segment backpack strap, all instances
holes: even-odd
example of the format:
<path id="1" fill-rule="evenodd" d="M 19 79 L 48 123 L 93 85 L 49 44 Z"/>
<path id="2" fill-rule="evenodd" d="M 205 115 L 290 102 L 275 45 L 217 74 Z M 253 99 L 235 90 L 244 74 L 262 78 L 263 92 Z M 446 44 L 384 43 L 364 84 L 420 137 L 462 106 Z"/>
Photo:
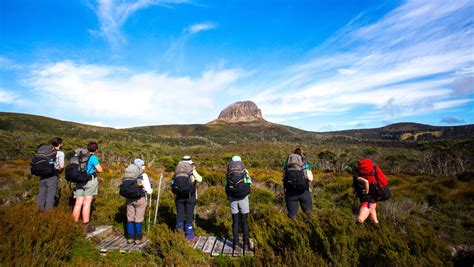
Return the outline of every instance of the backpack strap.
<path id="1" fill-rule="evenodd" d="M 373 169 L 374 177 L 376 178 L 377 184 L 382 185 L 379 178 L 377 174 L 377 165 L 374 164 Z"/>

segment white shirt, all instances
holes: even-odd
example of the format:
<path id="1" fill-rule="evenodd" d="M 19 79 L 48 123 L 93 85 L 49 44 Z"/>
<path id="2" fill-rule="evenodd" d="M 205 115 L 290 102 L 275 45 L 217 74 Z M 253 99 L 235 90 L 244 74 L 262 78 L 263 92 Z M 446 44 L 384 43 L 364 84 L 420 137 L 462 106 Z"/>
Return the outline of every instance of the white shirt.
<path id="1" fill-rule="evenodd" d="M 145 173 L 142 174 L 143 182 L 143 188 L 147 194 L 152 194 L 153 190 L 152 190 L 150 182 L 147 174 Z"/>
<path id="2" fill-rule="evenodd" d="M 193 168 L 192 178 L 192 182 L 198 181 L 196 182 L 202 182 L 202 176 L 194 169 Z"/>
<path id="3" fill-rule="evenodd" d="M 57 151 L 55 166 L 56 169 L 58 170 L 62 170 L 64 167 L 65 156 L 64 152 L 60 151 Z"/>

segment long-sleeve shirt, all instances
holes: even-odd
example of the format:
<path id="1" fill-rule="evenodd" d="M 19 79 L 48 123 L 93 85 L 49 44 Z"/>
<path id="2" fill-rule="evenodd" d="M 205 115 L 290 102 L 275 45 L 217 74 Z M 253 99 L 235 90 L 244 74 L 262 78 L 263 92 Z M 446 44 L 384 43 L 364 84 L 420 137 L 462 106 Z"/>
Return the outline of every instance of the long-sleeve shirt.
<path id="1" fill-rule="evenodd" d="M 194 167 L 192 174 L 192 182 L 202 182 L 202 176 L 197 172 L 195 168 Z"/>
<path id="2" fill-rule="evenodd" d="M 57 151 L 56 159 L 55 164 L 55 168 L 60 171 L 64 168 L 65 156 L 64 152 L 60 151 Z"/>
<path id="3" fill-rule="evenodd" d="M 142 174 L 143 182 L 143 188 L 147 194 L 152 194 L 153 190 L 152 190 L 150 182 L 147 174 L 145 173 Z"/>

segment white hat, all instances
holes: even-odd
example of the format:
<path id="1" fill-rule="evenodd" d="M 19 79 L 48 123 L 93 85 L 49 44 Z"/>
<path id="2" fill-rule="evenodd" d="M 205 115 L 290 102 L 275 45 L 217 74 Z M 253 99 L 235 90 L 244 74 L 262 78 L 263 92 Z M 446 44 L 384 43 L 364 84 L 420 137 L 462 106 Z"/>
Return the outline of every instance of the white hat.
<path id="1" fill-rule="evenodd" d="M 241 161 L 241 157 L 236 155 L 232 157 L 232 161 Z"/>
<path id="2" fill-rule="evenodd" d="M 183 156 L 182 159 L 182 160 L 191 163 L 189 164 L 193 164 L 192 158 L 190 156 L 186 155 L 187 156 Z"/>
<path id="3" fill-rule="evenodd" d="M 134 161 L 134 164 L 138 166 L 138 167 L 142 167 L 140 166 L 144 165 L 145 162 L 141 159 L 140 158 L 136 158 Z"/>

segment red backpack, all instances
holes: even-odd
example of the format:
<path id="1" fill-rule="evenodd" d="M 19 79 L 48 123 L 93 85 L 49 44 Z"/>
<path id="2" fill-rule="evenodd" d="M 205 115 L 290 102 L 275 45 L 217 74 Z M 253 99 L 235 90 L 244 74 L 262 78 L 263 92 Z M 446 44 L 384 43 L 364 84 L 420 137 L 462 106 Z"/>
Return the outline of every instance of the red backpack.
<path id="1" fill-rule="evenodd" d="M 358 162 L 359 171 L 360 175 L 365 178 L 369 180 L 369 194 L 375 197 L 375 200 L 379 201 L 383 201 L 388 199 L 392 196 L 389 188 L 388 181 L 382 170 L 369 159 L 364 159 Z"/>

